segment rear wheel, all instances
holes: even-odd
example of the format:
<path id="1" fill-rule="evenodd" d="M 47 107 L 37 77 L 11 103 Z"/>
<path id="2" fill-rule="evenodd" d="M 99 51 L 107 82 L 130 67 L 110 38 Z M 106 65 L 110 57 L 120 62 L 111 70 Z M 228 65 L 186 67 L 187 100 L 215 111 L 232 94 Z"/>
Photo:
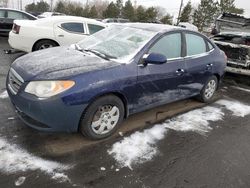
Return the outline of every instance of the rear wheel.
<path id="1" fill-rule="evenodd" d="M 218 86 L 218 80 L 216 76 L 211 76 L 206 83 L 203 88 L 199 96 L 199 100 L 206 103 L 212 102 L 213 98 Z"/>
<path id="2" fill-rule="evenodd" d="M 34 47 L 33 51 L 36 51 L 44 49 L 51 48 L 59 45 L 55 42 L 50 40 L 42 40 L 38 42 L 34 45 Z"/>
<path id="3" fill-rule="evenodd" d="M 105 138 L 113 134 L 121 123 L 124 117 L 124 105 L 122 101 L 117 97 L 112 95 L 108 95 L 97 99 L 89 106 L 83 115 L 81 120 L 80 127 L 80 131 L 81 133 L 89 138 L 96 140 Z"/>

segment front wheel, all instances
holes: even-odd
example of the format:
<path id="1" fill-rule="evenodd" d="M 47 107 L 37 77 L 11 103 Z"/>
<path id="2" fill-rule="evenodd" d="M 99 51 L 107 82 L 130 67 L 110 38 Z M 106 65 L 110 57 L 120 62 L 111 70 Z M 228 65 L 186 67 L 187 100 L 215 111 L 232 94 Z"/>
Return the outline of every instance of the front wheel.
<path id="1" fill-rule="evenodd" d="M 218 85 L 218 80 L 216 76 L 211 76 L 206 83 L 201 91 L 200 95 L 199 96 L 199 100 L 203 102 L 208 103 L 212 101 L 215 93 L 217 89 Z"/>
<path id="2" fill-rule="evenodd" d="M 87 108 L 82 117 L 79 128 L 81 133 L 85 136 L 92 139 L 96 140 L 105 138 L 113 134 L 121 123 L 124 117 L 124 105 L 122 101 L 117 97 L 112 95 L 108 95 L 99 98 L 96 100 Z"/>

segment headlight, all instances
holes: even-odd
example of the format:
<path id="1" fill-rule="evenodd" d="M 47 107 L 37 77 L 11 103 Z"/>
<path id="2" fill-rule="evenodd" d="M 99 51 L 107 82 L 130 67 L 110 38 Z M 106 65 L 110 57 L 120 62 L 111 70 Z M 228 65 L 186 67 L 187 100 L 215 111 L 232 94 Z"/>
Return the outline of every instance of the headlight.
<path id="1" fill-rule="evenodd" d="M 73 81 L 32 81 L 26 86 L 25 91 L 25 92 L 36 95 L 37 97 L 42 98 L 47 98 L 58 94 L 69 89 L 75 85 L 75 82 Z"/>

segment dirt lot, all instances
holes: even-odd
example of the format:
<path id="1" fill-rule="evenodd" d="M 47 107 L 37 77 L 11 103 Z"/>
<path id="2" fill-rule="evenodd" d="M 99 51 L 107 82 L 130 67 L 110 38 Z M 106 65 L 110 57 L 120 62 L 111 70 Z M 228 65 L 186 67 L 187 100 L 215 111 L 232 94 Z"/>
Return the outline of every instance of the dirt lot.
<path id="1" fill-rule="evenodd" d="M 183 101 L 164 106 L 142 113 L 134 115 L 126 120 L 114 137 L 98 142 L 88 141 L 79 134 L 53 134 L 38 132 L 26 126 L 17 118 L 9 100 L 5 93 L 5 77 L 11 64 L 21 53 L 9 55 L 3 53 L 3 49 L 9 48 L 6 38 L 0 38 L 0 187 L 14 187 L 18 186 L 25 187 L 108 187 L 141 187 L 145 188 L 164 187 L 250 187 L 250 99 L 249 78 L 238 77 L 234 75 L 228 75 L 217 96 L 217 102 L 205 106 L 193 99 Z"/>

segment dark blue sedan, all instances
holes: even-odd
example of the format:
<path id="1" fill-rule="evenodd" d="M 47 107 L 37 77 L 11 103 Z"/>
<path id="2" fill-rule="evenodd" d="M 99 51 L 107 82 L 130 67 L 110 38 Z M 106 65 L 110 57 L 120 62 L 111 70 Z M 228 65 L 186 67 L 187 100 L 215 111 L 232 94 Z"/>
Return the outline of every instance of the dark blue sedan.
<path id="1" fill-rule="evenodd" d="M 24 56 L 16 60 L 11 66 L 7 80 L 7 89 L 12 102 L 17 111 L 20 118 L 27 124 L 36 129 L 50 131 L 63 131 L 74 132 L 79 131 L 84 135 L 93 139 L 100 139 L 110 136 L 117 128 L 125 118 L 132 114 L 144 111 L 150 108 L 197 95 L 202 102 L 210 102 L 224 74 L 226 63 L 226 56 L 215 44 L 206 37 L 197 32 L 167 25 L 134 23 L 134 24 L 113 25 L 89 37 L 77 44 L 69 47 L 59 47 L 35 52 Z"/>

